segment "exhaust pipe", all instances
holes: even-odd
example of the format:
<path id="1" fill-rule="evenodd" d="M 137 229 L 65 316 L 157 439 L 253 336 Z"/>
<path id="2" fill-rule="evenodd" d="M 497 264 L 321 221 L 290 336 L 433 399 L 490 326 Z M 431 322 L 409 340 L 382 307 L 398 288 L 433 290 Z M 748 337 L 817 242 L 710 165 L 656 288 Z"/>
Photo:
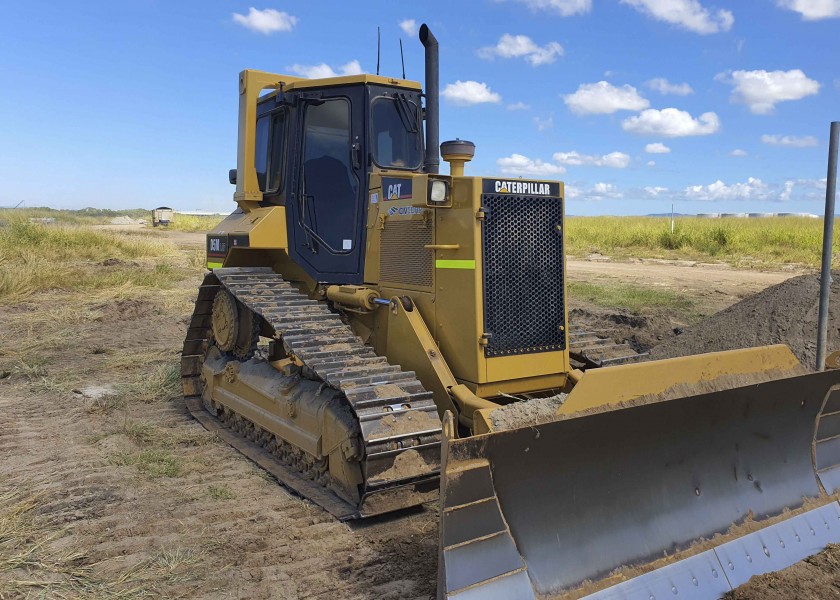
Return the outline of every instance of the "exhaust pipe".
<path id="1" fill-rule="evenodd" d="M 439 173 L 439 59 L 438 42 L 426 24 L 423 24 L 419 31 L 419 38 L 425 49 L 425 81 L 426 109 L 425 113 L 426 125 L 425 167 L 427 173 Z"/>

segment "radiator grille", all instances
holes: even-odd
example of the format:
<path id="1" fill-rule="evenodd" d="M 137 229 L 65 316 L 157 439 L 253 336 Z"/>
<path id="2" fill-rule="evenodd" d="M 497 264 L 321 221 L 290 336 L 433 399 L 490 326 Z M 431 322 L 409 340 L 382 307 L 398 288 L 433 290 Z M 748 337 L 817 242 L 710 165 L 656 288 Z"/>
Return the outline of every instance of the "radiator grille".
<path id="1" fill-rule="evenodd" d="M 561 350 L 565 349 L 565 308 L 563 270 L 562 199 L 536 196 L 521 196 L 484 194 L 481 200 L 486 213 L 483 226 L 483 273 L 485 333 L 489 334 L 488 343 L 485 347 L 485 357 L 492 357 Z"/>
<path id="2" fill-rule="evenodd" d="M 423 246 L 433 243 L 431 224 L 421 220 L 401 220 L 399 221 L 387 221 L 381 233 L 380 264 L 380 281 L 384 283 L 429 287 L 433 286 L 433 252 Z"/>

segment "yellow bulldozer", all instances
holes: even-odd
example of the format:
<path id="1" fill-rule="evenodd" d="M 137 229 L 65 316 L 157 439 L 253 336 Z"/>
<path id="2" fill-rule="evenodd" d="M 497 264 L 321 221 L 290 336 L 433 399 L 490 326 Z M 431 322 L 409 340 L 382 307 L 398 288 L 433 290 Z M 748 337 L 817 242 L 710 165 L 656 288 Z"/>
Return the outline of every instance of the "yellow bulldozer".
<path id="1" fill-rule="evenodd" d="M 461 139 L 439 144 L 438 42 L 425 24 L 419 34 L 425 49 L 425 94 L 417 82 L 376 75 L 356 75 L 313 80 L 251 70 L 241 72 L 237 169 L 230 172 L 238 208 L 207 235 L 207 274 L 200 288 L 182 351 L 184 401 L 197 419 L 282 482 L 340 519 L 366 518 L 440 499 L 439 597 L 467 600 L 566 597 L 617 598 L 716 598 L 758 573 L 778 570 L 840 540 L 840 372 L 808 373 L 784 345 L 580 370 L 570 360 L 564 251 L 566 201 L 562 182 L 464 175 L 476 146 Z M 438 147 L 451 173 L 440 175 Z"/>

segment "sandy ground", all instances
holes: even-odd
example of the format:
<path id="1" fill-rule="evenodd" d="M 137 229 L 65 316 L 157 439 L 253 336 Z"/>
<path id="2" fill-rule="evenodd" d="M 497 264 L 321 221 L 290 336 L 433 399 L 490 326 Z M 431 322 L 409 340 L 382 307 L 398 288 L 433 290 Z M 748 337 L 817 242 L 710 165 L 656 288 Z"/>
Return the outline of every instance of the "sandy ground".
<path id="1" fill-rule="evenodd" d="M 723 264 L 700 263 L 693 261 L 643 259 L 632 261 L 613 261 L 601 259 L 591 260 L 575 258 L 567 260 L 567 277 L 572 281 L 622 283 L 673 291 L 683 293 L 698 301 L 707 315 L 716 312 L 744 298 L 801 273 L 798 269 L 778 271 L 738 270 Z"/>
<path id="2" fill-rule="evenodd" d="M 354 525 L 341 524 L 316 507 L 289 493 L 234 451 L 221 443 L 188 416 L 176 391 L 142 399 L 136 390 L 158 370 L 175 367 L 195 288 L 201 279 L 197 274 L 170 294 L 59 309 L 62 297 L 51 296 L 0 312 L 0 346 L 29 344 L 39 348 L 40 366 L 0 378 L 0 491 L 0 510 L 26 500 L 33 530 L 21 536 L 21 543 L 38 560 L 4 571 L 0 545 L 0 597 L 111 597 L 116 590 L 124 597 L 143 596 L 221 598 L 430 598 L 434 595 L 437 559 L 437 507 Z M 574 260 L 568 265 L 571 279 L 671 286 L 723 305 L 788 277 L 790 273 L 763 273 L 659 263 L 605 263 Z M 176 243 L 192 247 L 203 244 L 203 234 L 166 232 Z M 114 391 L 97 398 L 90 385 Z M 51 532 L 40 541 L 38 528 Z"/>

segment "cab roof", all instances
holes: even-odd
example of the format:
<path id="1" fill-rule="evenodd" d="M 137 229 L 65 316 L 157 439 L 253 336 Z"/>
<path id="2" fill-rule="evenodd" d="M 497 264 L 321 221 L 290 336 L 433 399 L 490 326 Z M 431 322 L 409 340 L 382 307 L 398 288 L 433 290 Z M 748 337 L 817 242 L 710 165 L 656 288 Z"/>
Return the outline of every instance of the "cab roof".
<path id="1" fill-rule="evenodd" d="M 422 90 L 420 82 L 408 80 L 369 74 L 359 74 L 357 75 L 351 75 L 317 79 L 309 79 L 297 77 L 281 76 L 281 81 L 286 82 L 285 89 L 290 91 L 298 89 L 317 88 L 353 84 L 374 84 L 416 90 Z"/>

